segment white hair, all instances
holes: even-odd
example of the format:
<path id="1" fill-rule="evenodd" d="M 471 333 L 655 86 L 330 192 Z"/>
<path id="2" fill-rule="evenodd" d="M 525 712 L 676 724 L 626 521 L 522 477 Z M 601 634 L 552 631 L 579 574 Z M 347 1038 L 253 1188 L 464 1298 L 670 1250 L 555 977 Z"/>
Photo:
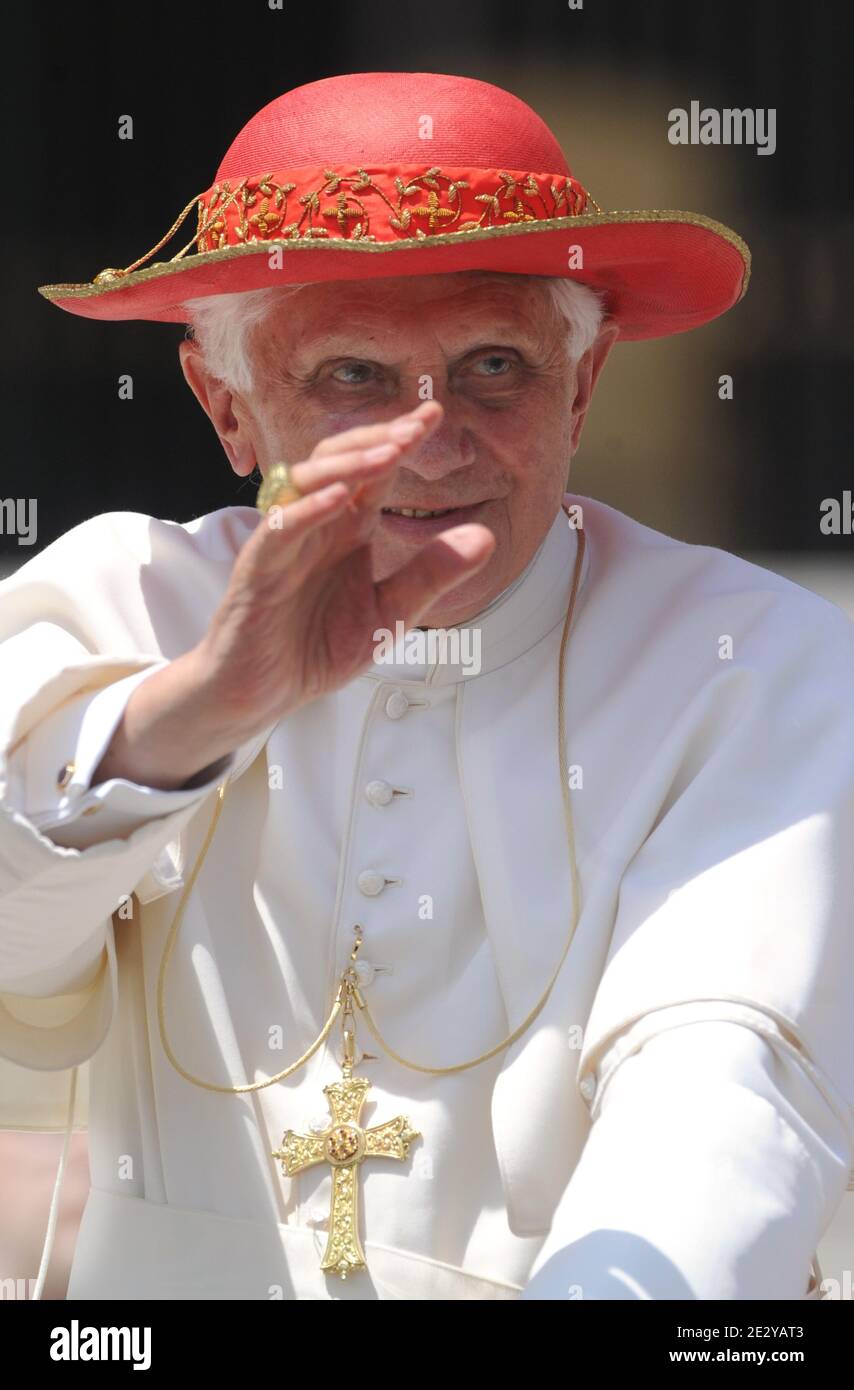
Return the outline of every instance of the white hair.
<path id="1" fill-rule="evenodd" d="M 251 391 L 253 382 L 249 349 L 249 340 L 253 329 L 264 320 L 274 307 L 306 286 L 295 284 L 249 291 L 213 295 L 187 301 L 183 306 L 189 321 L 188 335 L 196 339 L 208 370 L 232 390 L 245 394 Z M 566 324 L 566 350 L 569 362 L 577 362 L 595 341 L 605 316 L 601 295 L 589 287 L 564 277 L 514 276 L 514 280 L 520 278 L 544 284 L 553 305 Z"/>

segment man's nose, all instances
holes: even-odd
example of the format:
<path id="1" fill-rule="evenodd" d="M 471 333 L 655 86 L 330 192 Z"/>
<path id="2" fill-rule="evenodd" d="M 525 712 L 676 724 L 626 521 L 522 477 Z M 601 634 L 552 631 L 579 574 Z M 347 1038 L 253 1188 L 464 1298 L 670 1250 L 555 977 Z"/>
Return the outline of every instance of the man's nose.
<path id="1" fill-rule="evenodd" d="M 429 435 L 407 451 L 403 464 L 404 468 L 428 480 L 434 480 L 471 465 L 476 459 L 476 447 L 473 435 L 453 403 L 437 396 L 444 408 L 444 414 L 439 424 Z"/>

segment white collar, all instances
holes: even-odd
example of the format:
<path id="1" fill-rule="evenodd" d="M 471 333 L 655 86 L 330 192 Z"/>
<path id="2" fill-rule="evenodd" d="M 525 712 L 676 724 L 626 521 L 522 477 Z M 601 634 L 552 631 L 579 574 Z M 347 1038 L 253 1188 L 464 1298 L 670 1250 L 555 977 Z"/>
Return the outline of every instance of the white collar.
<path id="1" fill-rule="evenodd" d="M 435 687 L 470 681 L 507 664 L 530 649 L 565 618 L 572 582 L 578 542 L 577 530 L 562 507 L 540 545 L 523 572 L 486 607 L 467 621 L 445 630 L 452 635 L 459 632 L 459 643 L 436 641 L 437 629 L 433 630 L 432 652 L 428 643 L 427 662 L 415 663 L 403 660 L 407 647 L 411 654 L 413 638 L 405 639 L 397 661 L 375 660 L 359 678 L 363 679 L 422 684 Z M 588 542 L 579 585 L 579 597 L 588 575 L 590 561 Z M 429 638 L 429 632 L 413 634 L 419 638 Z M 479 660 L 479 670 L 472 664 L 475 653 Z M 573 499 L 567 493 L 564 504 L 569 505 Z"/>

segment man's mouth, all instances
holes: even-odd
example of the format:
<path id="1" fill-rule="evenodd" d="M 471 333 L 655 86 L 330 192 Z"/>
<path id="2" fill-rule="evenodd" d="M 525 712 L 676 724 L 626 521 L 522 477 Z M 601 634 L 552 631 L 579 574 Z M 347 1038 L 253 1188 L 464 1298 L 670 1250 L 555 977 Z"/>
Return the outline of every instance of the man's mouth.
<path id="1" fill-rule="evenodd" d="M 417 518 L 433 517 L 447 515 L 458 508 L 426 509 L 409 508 L 401 507 L 397 508 L 393 507 L 381 508 L 384 513 L 394 515 Z"/>
<path id="2" fill-rule="evenodd" d="M 480 502 L 459 506 L 436 508 L 406 507 L 385 507 L 381 509 L 382 522 L 388 530 L 402 540 L 408 539 L 419 543 L 435 534 L 439 534 L 450 525 L 460 524 L 476 519 L 486 502 Z"/>

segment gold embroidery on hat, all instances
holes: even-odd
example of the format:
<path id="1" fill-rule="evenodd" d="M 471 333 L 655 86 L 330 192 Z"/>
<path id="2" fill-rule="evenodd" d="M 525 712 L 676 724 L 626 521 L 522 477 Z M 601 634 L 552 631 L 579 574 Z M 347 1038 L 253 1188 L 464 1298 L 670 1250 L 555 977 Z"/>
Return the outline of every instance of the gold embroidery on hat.
<path id="1" fill-rule="evenodd" d="M 421 240 L 436 232 L 468 232 L 487 226 L 524 221 L 533 222 L 560 215 L 579 216 L 593 200 L 576 180 L 567 175 L 562 186 L 550 180 L 546 195 L 532 173 L 520 178 L 498 170 L 499 182 L 491 193 L 475 194 L 472 201 L 485 204 L 480 217 L 461 220 L 463 206 L 459 190 L 470 187 L 468 180 L 446 176 L 434 165 L 418 176 L 394 179 L 397 197 L 394 201 L 362 168 L 347 174 L 326 169 L 322 185 L 299 196 L 302 210 L 296 220 L 288 220 L 288 195 L 296 189 L 293 183 L 278 184 L 271 173 L 256 179 L 245 179 L 238 198 L 227 180 L 214 186 L 206 200 L 199 199 L 197 241 L 199 253 L 224 249 L 229 243 L 229 226 L 223 214 L 226 201 L 235 201 L 239 217 L 233 228 L 235 240 L 243 244 L 264 240 L 331 238 L 353 241 L 377 241 L 370 229 L 372 215 L 376 219 L 378 208 L 372 212 L 362 194 L 372 195 L 384 205 L 386 225 L 394 231 Z M 260 193 L 262 200 L 257 212 L 247 217 L 245 208 L 254 206 Z"/>
<path id="2" fill-rule="evenodd" d="M 181 261 L 194 244 L 200 254 L 263 241 L 332 239 L 375 243 L 378 237 L 369 230 L 371 213 L 365 201 L 356 193 L 374 194 L 386 206 L 386 223 L 394 232 L 410 234 L 398 240 L 423 240 L 450 232 L 470 233 L 494 226 L 550 221 L 558 216 L 581 217 L 591 205 L 600 214 L 599 206 L 572 175 L 563 177 L 563 184 L 549 182 L 550 206 L 534 173 L 519 178 L 505 171 L 498 171 L 499 182 L 492 192 L 473 195 L 473 202 L 485 204 L 481 216 L 460 221 L 463 208 L 459 190 L 471 187 L 466 179 L 444 176 L 438 166 L 433 166 L 406 181 L 396 176 L 397 201 L 393 202 L 363 168 L 346 175 L 326 168 L 321 186 L 298 197 L 304 209 L 297 219 L 288 221 L 288 196 L 297 185 L 277 182 L 272 172 L 255 178 L 242 178 L 233 188 L 229 179 L 219 182 L 206 194 L 196 195 L 153 248 L 123 269 L 109 267 L 99 272 L 90 283 L 102 288 L 140 268 L 176 233 L 195 204 L 197 208 L 197 232 L 170 260 Z M 238 212 L 231 241 L 225 211 L 233 204 Z M 337 223 L 337 229 L 317 222 L 316 218 Z M 322 206 L 322 198 L 334 196 L 334 202 Z M 419 200 L 415 205 L 404 202 L 412 197 Z"/>
<path id="3" fill-rule="evenodd" d="M 194 204 L 198 203 L 199 225 L 204 235 L 204 195 L 198 195 L 187 206 L 167 234 L 156 246 L 129 267 L 104 271 L 87 283 L 64 282 L 39 286 L 37 291 L 49 301 L 97 297 L 121 287 L 125 276 L 135 285 L 191 268 L 195 257 L 186 258 L 186 252 L 199 238 L 199 230 L 186 246 L 168 261 L 144 265 L 145 261 L 173 235 Z M 603 210 L 588 193 L 586 205 L 594 207 L 595 212 L 586 211 L 573 215 L 574 228 L 597 228 L 613 225 L 671 224 L 701 228 L 732 246 L 741 258 L 744 268 L 736 303 L 744 298 L 751 279 L 751 253 L 744 239 L 727 226 L 703 214 L 667 209 Z M 330 251 L 362 251 L 367 253 L 390 254 L 422 244 L 452 245 L 463 227 L 450 232 L 418 237 L 401 237 L 389 242 L 376 241 L 373 237 L 328 238 L 321 243 Z M 517 222 L 509 218 L 505 224 L 483 227 L 473 224 L 470 233 L 474 241 L 528 233 L 550 232 L 565 228 L 569 219 L 564 215 Z M 256 253 L 255 246 L 239 244 L 201 253 L 219 261 Z M 310 249 L 313 238 L 309 235 L 287 236 L 294 250 Z M 284 228 L 282 232 L 290 234 L 292 228 Z"/>

